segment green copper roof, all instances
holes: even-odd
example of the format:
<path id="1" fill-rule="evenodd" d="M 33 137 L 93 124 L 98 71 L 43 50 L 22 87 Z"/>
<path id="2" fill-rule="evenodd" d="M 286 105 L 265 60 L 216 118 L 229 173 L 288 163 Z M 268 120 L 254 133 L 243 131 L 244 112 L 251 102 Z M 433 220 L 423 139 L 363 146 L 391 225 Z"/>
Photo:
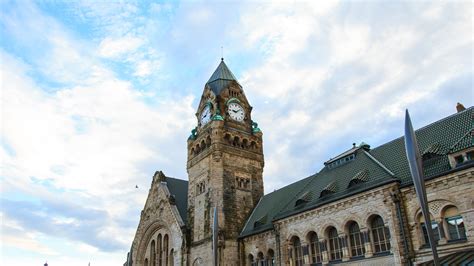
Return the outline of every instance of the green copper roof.
<path id="1" fill-rule="evenodd" d="M 215 94 L 215 95 L 219 95 L 221 91 L 227 87 L 230 83 L 234 81 L 238 83 L 238 81 L 222 59 L 216 70 L 214 72 L 206 84 L 210 87 Z"/>
<path id="2" fill-rule="evenodd" d="M 451 169 L 447 155 L 450 153 L 450 148 L 460 141 L 465 139 L 466 133 L 472 131 L 472 124 L 474 112 L 474 108 L 471 107 L 461 112 L 457 113 L 416 130 L 416 134 L 420 152 L 429 151 L 436 152 L 434 156 L 424 161 L 423 167 L 424 173 L 426 178 L 430 178 L 438 175 Z M 406 157 L 403 136 L 394 140 L 380 146 L 370 151 L 370 154 L 374 156 L 395 174 L 401 181 L 404 186 L 412 183 L 411 176 Z M 472 147 L 474 143 L 464 143 L 462 148 Z"/>
<path id="3" fill-rule="evenodd" d="M 318 173 L 263 196 L 248 220 L 240 236 L 244 237 L 272 229 L 274 221 L 308 210 L 313 209 L 345 197 L 392 182 L 400 182 L 402 186 L 408 186 L 412 184 L 410 172 L 406 157 L 403 136 L 371 150 L 365 145 L 354 147 L 335 158 L 346 156 L 356 155 L 353 159 L 334 167 L 327 163 Z M 436 177 L 452 170 L 447 156 L 453 148 L 459 146 L 465 148 L 474 146 L 472 139 L 474 112 L 474 108 L 471 107 L 463 111 L 442 119 L 415 131 L 420 149 L 425 155 L 423 163 L 423 170 L 427 179 Z M 325 189 L 330 192 L 321 194 Z M 400 125 L 401 131 L 404 125 Z"/>

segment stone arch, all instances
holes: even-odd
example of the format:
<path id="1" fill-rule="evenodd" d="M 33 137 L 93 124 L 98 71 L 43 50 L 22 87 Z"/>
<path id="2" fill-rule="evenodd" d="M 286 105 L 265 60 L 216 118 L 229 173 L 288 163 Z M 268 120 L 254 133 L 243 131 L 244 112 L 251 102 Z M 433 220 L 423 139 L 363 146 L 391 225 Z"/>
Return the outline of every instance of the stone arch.
<path id="1" fill-rule="evenodd" d="M 271 248 L 270 247 L 267 251 L 266 256 L 266 262 L 268 266 L 273 266 L 274 264 L 275 257 L 275 253 L 273 249 Z"/>
<path id="2" fill-rule="evenodd" d="M 440 216 L 442 216 L 443 217 L 446 210 L 452 207 L 456 208 L 458 211 L 459 213 L 459 209 L 458 206 L 454 205 L 456 204 L 450 203 L 445 204 L 443 207 L 440 208 Z"/>
<path id="3" fill-rule="evenodd" d="M 234 136 L 233 138 L 232 145 L 235 146 L 240 146 L 240 138 L 238 136 Z"/>
<path id="4" fill-rule="evenodd" d="M 342 228 L 344 232 L 347 232 L 348 227 L 350 222 L 355 222 L 362 228 L 367 225 L 362 221 L 364 220 L 359 217 L 354 215 L 352 215 L 344 219 L 342 224 Z"/>
<path id="5" fill-rule="evenodd" d="M 232 136 L 228 133 L 225 133 L 224 138 L 224 139 L 227 143 L 231 143 Z"/>
<path id="6" fill-rule="evenodd" d="M 159 220 L 151 223 L 146 226 L 143 231 L 142 238 L 137 242 L 139 243 L 137 249 L 137 257 L 138 263 L 143 263 L 145 257 L 148 244 L 152 239 L 153 235 L 159 230 L 164 229 L 169 235 L 169 230 L 165 223 L 163 221 Z"/>
<path id="7" fill-rule="evenodd" d="M 362 223 L 358 225 L 363 225 L 367 227 L 368 228 L 370 228 L 370 224 L 373 219 L 378 216 L 380 216 L 383 220 L 386 225 L 386 218 L 385 216 L 378 212 L 370 212 L 367 216 L 364 223 Z"/>
<path id="8" fill-rule="evenodd" d="M 242 148 L 243 148 L 247 149 L 249 145 L 249 143 L 248 139 L 244 138 L 242 142 Z"/>
<path id="9" fill-rule="evenodd" d="M 199 154 L 201 150 L 200 148 L 200 144 L 197 144 L 195 148 L 195 154 Z"/>
<path id="10" fill-rule="evenodd" d="M 254 261 L 255 261 L 254 258 L 253 254 L 251 253 L 249 253 L 247 257 L 248 266 L 249 265 L 253 265 Z"/>
<path id="11" fill-rule="evenodd" d="M 254 141 L 251 141 L 250 146 L 251 149 L 256 149 L 257 145 L 258 144 Z"/>
<path id="12" fill-rule="evenodd" d="M 201 257 L 197 257 L 193 262 L 192 265 L 195 266 L 199 265 L 203 265 L 203 261 Z"/>
<path id="13" fill-rule="evenodd" d="M 299 236 L 301 235 L 298 231 L 294 230 L 291 230 L 289 234 L 288 235 L 287 242 L 290 242 L 292 238 L 297 237 L 301 239 L 303 238 Z"/>
<path id="14" fill-rule="evenodd" d="M 419 209 L 415 212 L 414 219 L 415 222 L 418 223 L 418 220 L 421 219 L 419 218 L 423 216 L 422 212 L 420 208 L 417 208 Z M 435 218 L 435 214 L 433 213 L 429 210 L 430 218 L 433 219 Z"/>
<path id="15" fill-rule="evenodd" d="M 324 224 L 321 228 L 322 228 L 320 237 L 323 237 L 325 239 L 327 238 L 327 234 L 328 228 L 332 227 L 336 228 L 336 229 L 338 232 L 341 231 L 341 227 L 340 229 L 338 225 L 337 227 L 337 223 L 331 220 Z"/>
<path id="16" fill-rule="evenodd" d="M 442 211 L 444 208 L 450 205 L 456 206 L 458 205 L 453 202 L 442 198 L 437 198 L 439 199 L 435 199 L 428 202 L 429 211 L 431 215 L 433 215 L 434 218 L 441 217 Z M 416 220 L 418 216 L 420 212 L 421 214 L 421 209 L 419 206 L 414 213 L 413 216 L 416 222 Z"/>
<path id="17" fill-rule="evenodd" d="M 211 145 L 211 140 L 210 136 L 207 136 L 206 141 L 206 146 L 208 149 Z"/>
<path id="18" fill-rule="evenodd" d="M 308 236 L 313 232 L 317 234 L 318 237 L 320 237 L 320 235 L 321 235 L 319 231 L 321 230 L 317 230 L 320 228 L 308 228 L 304 231 L 303 235 L 305 240 L 308 240 Z"/>

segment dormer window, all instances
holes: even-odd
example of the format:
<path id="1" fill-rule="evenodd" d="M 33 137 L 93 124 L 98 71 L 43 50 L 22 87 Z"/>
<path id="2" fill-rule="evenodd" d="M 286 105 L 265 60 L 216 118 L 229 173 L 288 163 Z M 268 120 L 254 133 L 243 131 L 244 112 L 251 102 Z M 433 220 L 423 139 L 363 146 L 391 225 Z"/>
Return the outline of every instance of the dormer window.
<path id="1" fill-rule="evenodd" d="M 369 173 L 369 171 L 368 170 L 364 170 L 357 173 L 357 174 L 352 177 L 349 183 L 348 188 L 353 187 L 357 185 L 368 181 Z"/>
<path id="2" fill-rule="evenodd" d="M 355 159 L 355 154 L 351 154 L 351 155 L 341 158 L 331 162 L 331 163 L 326 166 L 329 168 L 333 168 L 341 165 L 351 161 Z"/>
<path id="3" fill-rule="evenodd" d="M 312 197 L 312 192 L 310 191 L 306 191 L 301 197 L 296 200 L 295 204 L 295 208 L 302 207 L 307 203 L 311 201 Z"/>
<path id="4" fill-rule="evenodd" d="M 470 162 L 474 161 L 474 147 L 469 148 L 471 149 L 461 151 L 456 153 L 452 154 L 449 155 L 449 160 L 452 168 L 455 168 L 463 165 Z"/>
<path id="5" fill-rule="evenodd" d="M 474 129 L 471 129 L 452 146 L 449 151 L 449 159 L 451 167 L 454 168 L 465 164 L 474 160 L 474 145 L 473 147 L 474 139 Z"/>
<path id="6" fill-rule="evenodd" d="M 264 216 L 260 218 L 254 222 L 254 228 L 257 228 L 265 224 L 267 220 L 267 215 L 264 215 Z"/>
<path id="7" fill-rule="evenodd" d="M 322 190 L 320 194 L 320 198 L 322 198 L 332 194 L 336 192 L 336 185 L 334 181 L 329 184 Z"/>
<path id="8" fill-rule="evenodd" d="M 360 149 L 369 150 L 371 147 L 367 144 L 362 142 L 358 147 L 354 142 L 352 148 L 335 157 L 336 158 L 332 158 L 324 163 L 325 166 L 329 169 L 331 169 L 345 164 L 354 160 L 356 160 L 355 159 L 357 155 L 357 151 Z"/>

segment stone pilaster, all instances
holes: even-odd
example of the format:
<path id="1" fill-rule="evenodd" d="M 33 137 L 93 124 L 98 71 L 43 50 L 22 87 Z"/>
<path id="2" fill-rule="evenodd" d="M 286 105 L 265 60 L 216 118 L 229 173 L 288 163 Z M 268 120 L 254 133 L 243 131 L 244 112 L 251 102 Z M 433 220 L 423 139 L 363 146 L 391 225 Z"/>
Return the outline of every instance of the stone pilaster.
<path id="1" fill-rule="evenodd" d="M 346 261 L 350 259 L 350 255 L 348 247 L 347 238 L 346 234 L 344 233 L 339 233 L 339 239 L 342 249 L 342 261 Z"/>
<path id="2" fill-rule="evenodd" d="M 365 257 L 368 258 L 372 257 L 373 256 L 373 252 L 372 245 L 370 239 L 370 233 L 369 229 L 362 229 L 361 232 L 363 236 L 364 245 L 366 253 L 365 252 Z"/>

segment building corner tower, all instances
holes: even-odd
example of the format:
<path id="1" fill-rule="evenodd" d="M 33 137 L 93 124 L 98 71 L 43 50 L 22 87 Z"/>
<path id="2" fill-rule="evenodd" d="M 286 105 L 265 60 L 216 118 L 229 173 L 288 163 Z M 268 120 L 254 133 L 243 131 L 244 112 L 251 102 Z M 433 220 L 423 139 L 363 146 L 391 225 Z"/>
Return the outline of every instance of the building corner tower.
<path id="1" fill-rule="evenodd" d="M 251 118 L 252 109 L 241 86 L 222 59 L 219 65 L 205 86 L 196 114 L 197 120 L 197 125 L 188 140 L 187 146 L 188 152 L 187 169 L 189 181 L 188 193 L 189 259 L 189 265 L 211 265 L 212 259 L 212 232 L 213 208 L 217 206 L 219 225 L 219 257 L 220 265 L 239 265 L 239 258 L 238 237 L 248 217 L 258 201 L 263 195 L 263 175 L 264 160 L 262 142 L 262 133 L 255 122 Z"/>

